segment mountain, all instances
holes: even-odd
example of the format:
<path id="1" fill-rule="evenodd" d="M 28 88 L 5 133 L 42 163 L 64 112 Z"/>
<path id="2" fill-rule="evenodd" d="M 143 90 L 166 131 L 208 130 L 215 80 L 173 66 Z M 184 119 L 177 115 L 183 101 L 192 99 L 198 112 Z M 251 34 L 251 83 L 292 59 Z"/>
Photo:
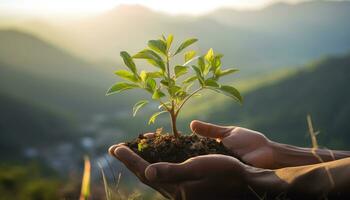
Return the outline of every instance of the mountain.
<path id="1" fill-rule="evenodd" d="M 0 90 L 2 93 L 33 102 L 69 113 L 73 116 L 84 117 L 89 117 L 94 114 L 102 112 L 115 112 L 115 107 L 126 105 L 130 104 L 127 99 L 111 97 L 107 98 L 105 94 L 106 89 L 116 80 L 113 74 L 113 69 L 109 63 L 105 65 L 90 63 L 72 55 L 59 48 L 36 37 L 26 33 L 15 30 L 2 30 L 0 33 L 0 63 Z"/>
<path id="2" fill-rule="evenodd" d="M 269 60 L 279 66 L 294 64 L 301 64 L 317 58 L 324 55 L 334 55 L 349 51 L 350 40 L 349 39 L 350 27 L 347 19 L 350 17 L 350 2 L 346 1 L 340 1 L 336 2 L 330 1 L 310 1 L 296 4 L 278 3 L 261 10 L 249 11 L 235 11 L 224 9 L 211 13 L 208 17 L 228 26 L 235 27 L 240 27 L 250 31 L 267 34 L 274 40 L 267 40 L 266 46 L 260 46 L 261 50 L 266 51 L 266 53 L 260 52 L 264 59 Z"/>
<path id="3" fill-rule="evenodd" d="M 73 56 L 63 50 L 58 48 L 53 45 L 46 42 L 35 36 L 22 32 L 14 30 L 0 30 L 0 43 L 2 44 L 0 48 L 0 61 L 5 64 L 10 65 L 17 70 L 58 81 L 72 81 L 78 84 L 85 84 L 93 86 L 103 86 L 108 80 L 108 68 L 100 68 L 79 58 Z M 95 77 L 100 80 L 96 82 Z"/>
<path id="4" fill-rule="evenodd" d="M 156 12 L 141 6 L 120 6 L 105 13 L 87 18 L 65 22 L 56 23 L 51 22 L 46 28 L 42 25 L 25 26 L 23 21 L 22 26 L 28 30 L 65 47 L 76 54 L 91 60 L 99 60 L 106 59 L 120 62 L 119 51 L 127 50 L 133 53 L 145 46 L 147 40 L 158 37 L 162 34 L 174 33 L 176 41 L 189 37 L 198 37 L 200 41 L 194 48 L 204 52 L 211 47 L 227 56 L 224 65 L 234 65 L 241 69 L 241 75 L 256 75 L 276 69 L 299 66 L 306 62 L 313 60 L 325 55 L 334 55 L 350 51 L 350 26 L 347 19 L 350 19 L 350 1 L 308 1 L 303 3 L 293 4 L 277 3 L 260 10 L 244 11 L 238 11 L 230 9 L 223 9 L 201 16 L 174 16 Z M 50 29 L 46 34 L 44 30 Z"/>
<path id="5" fill-rule="evenodd" d="M 210 107 L 215 109 L 209 109 L 200 113 L 200 117 L 210 122 L 217 123 L 243 126 L 248 128 L 255 129 L 264 133 L 270 138 L 280 142 L 291 143 L 297 145 L 310 145 L 306 117 L 309 113 L 313 119 L 315 129 L 320 131 L 318 137 L 320 145 L 332 148 L 349 148 L 350 144 L 350 137 L 348 133 L 350 129 L 348 121 L 350 117 L 350 92 L 349 88 L 350 72 L 350 55 L 346 56 L 332 57 L 324 59 L 309 65 L 293 75 L 269 85 L 261 87 L 249 92 L 244 95 L 244 104 L 240 107 L 234 102 L 227 99 L 219 103 L 212 103 Z M 207 106 L 209 100 L 214 101 L 213 97 L 207 101 Z"/>

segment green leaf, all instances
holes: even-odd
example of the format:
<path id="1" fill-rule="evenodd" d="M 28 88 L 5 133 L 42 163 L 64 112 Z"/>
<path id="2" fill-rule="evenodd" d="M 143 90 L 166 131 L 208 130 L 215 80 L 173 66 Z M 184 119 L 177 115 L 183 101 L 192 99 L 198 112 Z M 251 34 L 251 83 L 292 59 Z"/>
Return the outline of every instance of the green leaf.
<path id="1" fill-rule="evenodd" d="M 192 82 L 184 86 L 183 87 L 183 91 L 188 92 L 191 87 L 192 87 L 194 83 Z"/>
<path id="2" fill-rule="evenodd" d="M 170 87 L 175 84 L 175 81 L 172 79 L 171 79 L 165 78 L 167 79 L 163 79 L 159 82 L 165 86 Z"/>
<path id="3" fill-rule="evenodd" d="M 186 74 L 188 71 L 188 67 L 184 66 L 175 66 L 174 70 L 175 72 L 175 77 L 177 78 L 182 75 Z"/>
<path id="4" fill-rule="evenodd" d="M 141 152 L 146 148 L 148 147 L 148 145 L 146 141 L 146 139 L 142 139 L 138 144 L 138 151 Z"/>
<path id="5" fill-rule="evenodd" d="M 152 40 L 148 41 L 148 44 L 149 48 L 155 51 L 164 55 L 166 55 L 167 49 L 167 44 L 162 40 Z"/>
<path id="6" fill-rule="evenodd" d="M 190 83 L 197 79 L 197 76 L 192 76 L 188 78 L 183 81 L 184 84 Z"/>
<path id="7" fill-rule="evenodd" d="M 234 99 L 240 102 L 241 104 L 243 101 L 243 99 L 239 91 L 235 88 L 231 86 L 225 85 L 221 85 L 220 87 L 216 88 L 209 88 L 211 89 L 215 89 L 213 90 L 224 94 L 225 94 L 225 95 Z"/>
<path id="8" fill-rule="evenodd" d="M 159 72 L 147 72 L 147 76 L 151 78 L 159 78 L 163 77 L 163 73 Z"/>
<path id="9" fill-rule="evenodd" d="M 205 84 L 206 86 L 215 87 L 215 88 L 220 87 L 218 83 L 214 80 L 209 78 L 210 79 L 205 80 Z"/>
<path id="10" fill-rule="evenodd" d="M 167 112 L 165 111 L 159 111 L 161 112 L 154 113 L 150 118 L 148 124 L 150 124 L 154 123 L 157 117 L 161 114 Z"/>
<path id="11" fill-rule="evenodd" d="M 156 100 L 161 98 L 165 96 L 165 94 L 161 91 L 158 89 L 156 89 L 153 94 L 152 96 L 153 97 L 151 98 Z"/>
<path id="12" fill-rule="evenodd" d="M 139 109 L 143 107 L 144 106 L 149 103 L 147 100 L 142 100 L 138 102 L 133 106 L 133 116 L 137 116 L 136 115 Z"/>
<path id="13" fill-rule="evenodd" d="M 202 85 L 206 84 L 204 82 L 204 76 L 203 78 L 202 73 L 200 69 L 196 66 L 192 65 L 192 68 L 195 72 L 200 84 Z"/>
<path id="14" fill-rule="evenodd" d="M 205 56 L 205 59 L 209 62 L 211 63 L 213 61 L 214 57 L 214 52 L 212 48 L 210 48 Z"/>
<path id="15" fill-rule="evenodd" d="M 196 63 L 198 63 L 198 67 L 200 68 L 202 72 L 204 72 L 206 67 L 204 57 L 202 56 L 198 58 L 198 62 Z"/>
<path id="16" fill-rule="evenodd" d="M 168 89 L 169 94 L 173 97 L 175 96 L 176 92 L 177 92 L 182 89 L 180 86 L 174 85 L 172 87 L 171 85 Z"/>
<path id="17" fill-rule="evenodd" d="M 140 74 L 140 77 L 143 82 L 145 82 L 147 80 L 148 76 L 146 72 L 147 71 L 142 70 Z"/>
<path id="18" fill-rule="evenodd" d="M 240 70 L 236 69 L 232 69 L 234 68 L 231 69 L 221 70 L 217 72 L 216 71 L 216 75 L 220 77 L 223 76 L 233 73 L 237 72 L 238 71 Z"/>
<path id="19" fill-rule="evenodd" d="M 196 56 L 194 57 L 183 64 L 182 66 L 186 66 L 196 59 L 200 58 L 198 57 L 200 56 Z"/>
<path id="20" fill-rule="evenodd" d="M 169 86 L 169 81 L 164 79 L 163 78 L 160 82 L 161 84 L 165 86 Z"/>
<path id="21" fill-rule="evenodd" d="M 132 73 L 126 70 L 120 70 L 113 72 L 120 77 L 126 80 L 128 80 L 132 82 L 136 82 L 134 83 L 138 82 L 138 80 L 135 75 L 135 74 Z"/>
<path id="22" fill-rule="evenodd" d="M 171 102 L 164 102 L 164 104 L 161 104 L 158 106 L 158 109 L 161 109 L 161 108 L 166 109 L 166 107 L 165 106 L 167 106 L 170 107 L 171 106 Z M 166 105 L 164 106 L 164 105 Z"/>
<path id="23" fill-rule="evenodd" d="M 139 85 L 127 83 L 121 82 L 115 84 L 107 91 L 106 95 L 109 95 L 121 92 L 125 90 L 136 88 L 139 88 Z"/>
<path id="24" fill-rule="evenodd" d="M 122 57 L 125 64 L 134 74 L 137 74 L 136 66 L 132 59 L 132 58 L 126 51 L 122 51 L 121 53 L 120 51 L 120 56 Z"/>
<path id="25" fill-rule="evenodd" d="M 184 56 L 185 58 L 185 62 L 187 62 L 193 58 L 195 57 L 196 53 L 196 51 L 190 51 L 186 52 Z"/>
<path id="26" fill-rule="evenodd" d="M 157 84 L 156 86 L 156 81 L 154 79 L 150 78 L 148 78 L 146 82 L 147 88 L 151 89 L 149 90 L 153 92 L 156 90 Z"/>
<path id="27" fill-rule="evenodd" d="M 173 41 L 174 37 L 172 34 L 169 34 L 167 39 L 166 40 L 167 49 L 169 50 Z"/>
<path id="28" fill-rule="evenodd" d="M 162 38 L 161 39 L 166 42 L 167 39 L 164 34 L 162 34 Z"/>
<path id="29" fill-rule="evenodd" d="M 133 58 L 140 59 L 145 59 L 151 64 L 159 68 L 163 71 L 165 70 L 165 66 L 164 62 L 160 56 L 156 53 L 153 51 L 148 49 L 144 49 L 133 56 Z"/>
<path id="30" fill-rule="evenodd" d="M 181 52 L 181 51 L 197 41 L 199 40 L 195 38 L 190 38 L 192 39 L 188 39 L 182 43 L 181 44 L 178 48 L 174 54 L 175 55 L 176 55 Z"/>
<path id="31" fill-rule="evenodd" d="M 211 68 L 210 70 L 216 73 L 216 71 L 220 68 L 221 64 L 221 59 L 222 55 L 220 53 L 219 55 L 215 55 L 212 61 L 211 62 Z"/>
<path id="32" fill-rule="evenodd" d="M 176 92 L 175 95 L 176 101 L 180 102 L 186 98 L 187 96 L 188 98 L 188 93 L 182 90 L 180 90 Z"/>

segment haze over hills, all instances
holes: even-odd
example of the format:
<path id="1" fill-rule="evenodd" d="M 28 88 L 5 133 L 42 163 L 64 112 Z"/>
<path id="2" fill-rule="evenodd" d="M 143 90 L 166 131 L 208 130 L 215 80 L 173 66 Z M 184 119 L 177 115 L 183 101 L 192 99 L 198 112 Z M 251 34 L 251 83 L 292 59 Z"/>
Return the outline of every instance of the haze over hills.
<path id="1" fill-rule="evenodd" d="M 4 30 L 0 32 L 0 65 L 0 91 L 25 101 L 32 101 L 40 105 L 68 113 L 76 117 L 89 116 L 84 114 L 94 114 L 102 112 L 116 112 L 111 108 L 120 107 L 131 104 L 124 98 L 106 97 L 105 93 L 108 87 L 117 80 L 113 74 L 112 66 L 106 65 L 95 65 L 81 59 L 73 56 L 63 50 L 56 47 L 38 38 L 23 32 L 12 30 Z"/>
<path id="2" fill-rule="evenodd" d="M 174 33 L 178 40 L 187 37 L 198 37 L 200 41 L 197 47 L 203 52 L 211 47 L 226 55 L 225 64 L 233 64 L 241 69 L 241 74 L 257 74 L 263 71 L 292 66 L 297 66 L 321 56 L 342 53 L 349 51 L 350 41 L 350 26 L 347 19 L 350 19 L 350 2 L 326 1 L 311 1 L 293 5 L 278 3 L 260 10 L 248 11 L 238 11 L 226 9 L 216 11 L 203 16 L 196 17 L 188 16 L 172 16 L 156 12 L 140 6 L 121 6 L 103 14 L 85 19 L 58 24 L 49 24 L 47 29 L 43 24 L 28 28 L 32 31 L 51 41 L 55 41 L 76 54 L 83 56 L 87 59 L 98 60 L 108 59 L 109 60 L 120 61 L 118 55 L 120 50 L 127 50 L 133 53 L 142 48 L 148 39 L 155 38 L 161 34 Z"/>

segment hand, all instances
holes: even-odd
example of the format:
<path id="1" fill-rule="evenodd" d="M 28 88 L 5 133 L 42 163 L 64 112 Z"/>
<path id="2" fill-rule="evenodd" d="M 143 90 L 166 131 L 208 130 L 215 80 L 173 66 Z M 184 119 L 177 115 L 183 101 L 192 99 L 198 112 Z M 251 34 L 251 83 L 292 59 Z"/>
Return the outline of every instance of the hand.
<path id="1" fill-rule="evenodd" d="M 244 162 L 255 167 L 270 169 L 277 168 L 276 163 L 274 159 L 274 149 L 271 141 L 261 133 L 251 130 L 239 127 L 231 126 L 220 126 L 202 122 L 201 121 L 193 120 L 190 126 L 193 132 L 194 132 L 205 137 L 216 138 L 221 140 L 225 147 L 232 151 L 236 155 Z"/>
<path id="2" fill-rule="evenodd" d="M 122 144 L 116 144 L 118 145 L 114 145 L 109 148 L 109 154 L 115 157 L 119 160 L 132 172 L 136 175 L 141 182 L 151 187 L 159 192 L 164 196 L 166 197 L 170 197 L 170 195 L 175 190 L 174 186 L 166 184 L 160 185 L 147 180 L 145 173 L 146 168 L 151 164 L 149 163 L 140 157 L 130 149 Z"/>
<path id="3" fill-rule="evenodd" d="M 232 199 L 246 197 L 253 194 L 248 188 L 250 175 L 253 169 L 234 158 L 229 156 L 215 154 L 195 157 L 188 160 L 180 164 L 176 164 L 163 162 L 151 164 L 144 160 L 127 147 L 122 145 L 115 145 L 110 148 L 109 152 L 123 163 L 144 183 L 155 189 L 165 196 L 171 199 Z"/>

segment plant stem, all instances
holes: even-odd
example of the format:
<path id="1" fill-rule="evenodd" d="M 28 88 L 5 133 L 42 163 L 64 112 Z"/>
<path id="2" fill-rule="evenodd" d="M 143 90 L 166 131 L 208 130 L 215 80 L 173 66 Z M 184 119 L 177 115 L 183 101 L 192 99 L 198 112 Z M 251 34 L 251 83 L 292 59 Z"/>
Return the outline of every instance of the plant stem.
<path id="1" fill-rule="evenodd" d="M 176 120 L 177 116 L 175 115 L 174 108 L 171 113 L 170 111 L 171 123 L 173 135 L 176 137 L 174 138 L 179 138 L 180 135 L 177 129 L 176 124 Z"/>
<path id="2" fill-rule="evenodd" d="M 180 135 L 179 134 L 177 130 L 176 123 L 176 119 L 177 117 L 175 107 L 175 102 L 176 101 L 172 100 L 171 101 L 172 106 L 170 110 L 168 110 L 169 114 L 170 114 L 171 120 L 172 131 L 175 138 L 179 138 Z M 169 56 L 167 53 L 166 60 L 167 74 L 169 81 L 171 78 L 170 69 Z"/>
<path id="3" fill-rule="evenodd" d="M 169 57 L 167 54 L 166 59 L 167 74 L 169 79 L 170 79 L 170 68 Z"/>
<path id="4" fill-rule="evenodd" d="M 182 102 L 175 113 L 175 117 L 177 117 L 181 109 L 188 100 L 194 95 L 203 89 L 203 87 L 201 87 L 199 88 L 193 92 L 182 101 Z"/>

